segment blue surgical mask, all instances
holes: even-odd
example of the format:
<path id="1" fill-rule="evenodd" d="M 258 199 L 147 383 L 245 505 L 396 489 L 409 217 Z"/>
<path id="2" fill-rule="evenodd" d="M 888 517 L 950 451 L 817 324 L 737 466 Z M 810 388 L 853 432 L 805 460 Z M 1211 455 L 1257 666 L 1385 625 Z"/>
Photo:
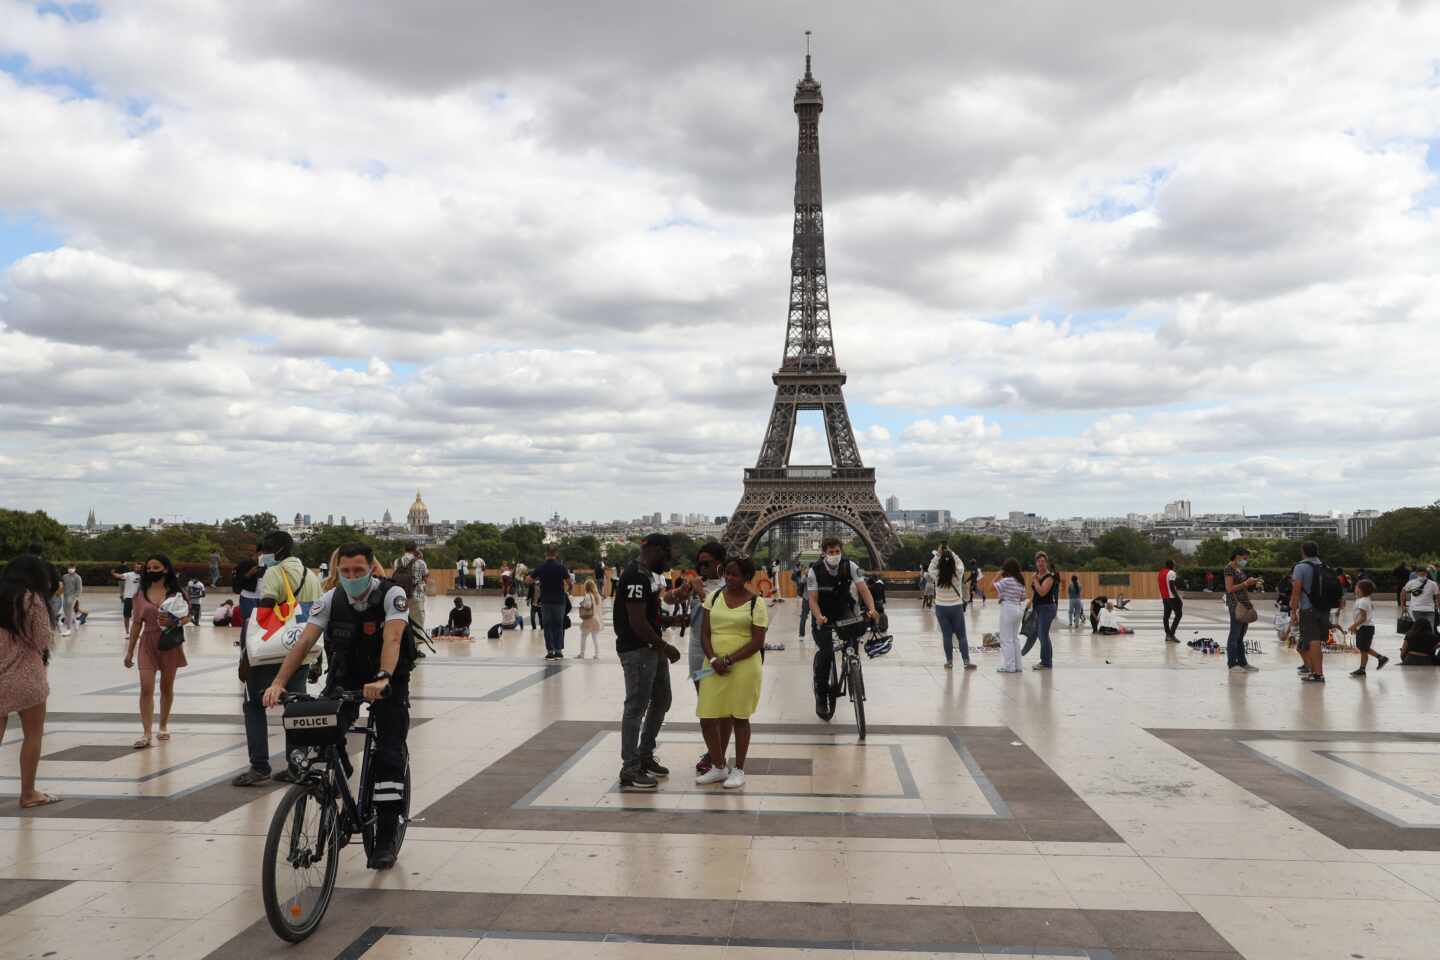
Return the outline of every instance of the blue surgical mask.
<path id="1" fill-rule="evenodd" d="M 341 576 L 337 579 L 348 596 L 352 599 L 357 599 L 365 594 L 370 587 L 373 576 L 368 572 L 362 576 L 352 579 Z"/>
<path id="2" fill-rule="evenodd" d="M 267 567 L 273 565 L 275 562 L 275 557 L 273 553 L 261 554 L 258 560 L 258 564 L 263 567 Z"/>

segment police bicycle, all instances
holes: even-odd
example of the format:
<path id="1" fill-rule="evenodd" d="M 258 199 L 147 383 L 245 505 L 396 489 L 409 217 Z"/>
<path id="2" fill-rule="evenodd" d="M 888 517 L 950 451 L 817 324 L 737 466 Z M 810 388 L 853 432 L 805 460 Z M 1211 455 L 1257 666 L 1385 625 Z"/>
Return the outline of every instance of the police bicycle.
<path id="1" fill-rule="evenodd" d="M 859 647 L 859 643 L 868 626 L 867 618 L 862 615 L 826 624 L 824 641 L 834 644 L 839 638 L 838 649 L 831 659 L 826 711 L 823 716 L 827 721 L 831 718 L 841 697 L 848 695 L 854 708 L 858 739 L 864 740 L 866 736 L 865 689 Z"/>
<path id="2" fill-rule="evenodd" d="M 373 716 L 369 714 L 363 724 L 351 722 L 364 698 L 358 689 L 323 697 L 286 693 L 280 699 L 292 765 L 300 772 L 299 782 L 284 795 L 271 820 L 262 861 L 262 892 L 267 918 L 276 935 L 290 942 L 301 942 L 317 929 L 331 901 L 335 887 L 341 850 L 359 834 L 369 862 L 377 845 L 372 763 L 376 742 Z M 353 732 L 364 736 L 358 796 L 351 793 L 348 778 L 354 771 L 346 749 L 346 734 Z M 404 839 L 410 809 L 411 775 L 407 758 L 403 780 L 403 793 L 393 847 L 398 854 Z"/>

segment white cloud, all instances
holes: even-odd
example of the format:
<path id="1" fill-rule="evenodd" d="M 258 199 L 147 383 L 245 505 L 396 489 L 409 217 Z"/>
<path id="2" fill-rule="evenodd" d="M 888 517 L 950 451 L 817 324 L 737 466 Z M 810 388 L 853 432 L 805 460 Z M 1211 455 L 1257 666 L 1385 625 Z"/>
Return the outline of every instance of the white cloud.
<path id="1" fill-rule="evenodd" d="M 1097 10 L 1045 3 L 1025 14 L 1050 30 L 1016 30 L 1017 10 L 943 10 L 912 22 L 874 4 L 832 4 L 814 25 L 770 4 L 611 11 L 601 20 L 551 5 L 495 13 L 434 2 L 353 4 L 343 19 L 301 4 L 115 0 L 95 22 L 72 24 L 17 2 L 0 9 L 0 51 L 87 77 L 100 96 L 86 100 L 0 74 L 0 213 L 35 215 L 65 238 L 62 248 L 24 258 L 0 272 L 0 444 L 27 454 L 0 459 L 0 476 L 33 490 L 29 500 L 76 520 L 92 504 L 112 518 L 179 510 L 200 517 L 257 509 L 376 515 L 423 487 L 436 513 L 453 517 L 606 516 L 675 509 L 728 512 L 763 434 L 785 319 L 795 129 L 788 102 L 799 28 L 814 26 L 827 103 L 822 132 L 834 331 L 862 446 L 885 491 L 970 514 L 1024 507 L 1050 514 L 1149 508 L 1185 493 L 1201 508 L 1381 506 L 1430 499 L 1440 465 L 1423 447 L 1440 318 L 1436 151 L 1440 137 L 1439 8 L 1430 4 L 1220 2 L 1183 10 L 1129 2 Z M 796 460 L 825 458 L 824 436 L 809 427 L 796 436 Z"/>

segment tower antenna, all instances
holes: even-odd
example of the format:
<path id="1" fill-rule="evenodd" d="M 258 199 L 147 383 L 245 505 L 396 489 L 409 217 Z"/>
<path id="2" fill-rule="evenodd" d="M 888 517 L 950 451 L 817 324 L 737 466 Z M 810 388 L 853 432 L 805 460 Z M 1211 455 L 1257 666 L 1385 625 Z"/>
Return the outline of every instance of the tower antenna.
<path id="1" fill-rule="evenodd" d="M 811 75 L 811 41 L 812 31 L 806 29 L 805 33 L 806 59 L 805 75 L 808 79 Z"/>

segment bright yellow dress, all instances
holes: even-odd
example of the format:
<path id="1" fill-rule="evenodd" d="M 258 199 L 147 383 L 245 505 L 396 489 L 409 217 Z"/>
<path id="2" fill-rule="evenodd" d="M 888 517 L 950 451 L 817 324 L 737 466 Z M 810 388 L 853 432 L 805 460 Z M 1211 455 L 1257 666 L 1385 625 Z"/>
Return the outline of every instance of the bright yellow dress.
<path id="1" fill-rule="evenodd" d="M 762 658 L 758 653 L 736 663 L 726 675 L 715 674 L 701 679 L 697 707 L 697 718 L 708 719 L 731 717 L 748 719 L 759 706 L 762 674 Z M 768 629 L 768 613 L 765 598 L 758 598 L 753 605 L 747 600 L 734 608 L 729 607 L 722 589 L 704 602 L 710 622 L 712 650 L 717 657 L 735 653 L 751 642 L 751 625 Z"/>

